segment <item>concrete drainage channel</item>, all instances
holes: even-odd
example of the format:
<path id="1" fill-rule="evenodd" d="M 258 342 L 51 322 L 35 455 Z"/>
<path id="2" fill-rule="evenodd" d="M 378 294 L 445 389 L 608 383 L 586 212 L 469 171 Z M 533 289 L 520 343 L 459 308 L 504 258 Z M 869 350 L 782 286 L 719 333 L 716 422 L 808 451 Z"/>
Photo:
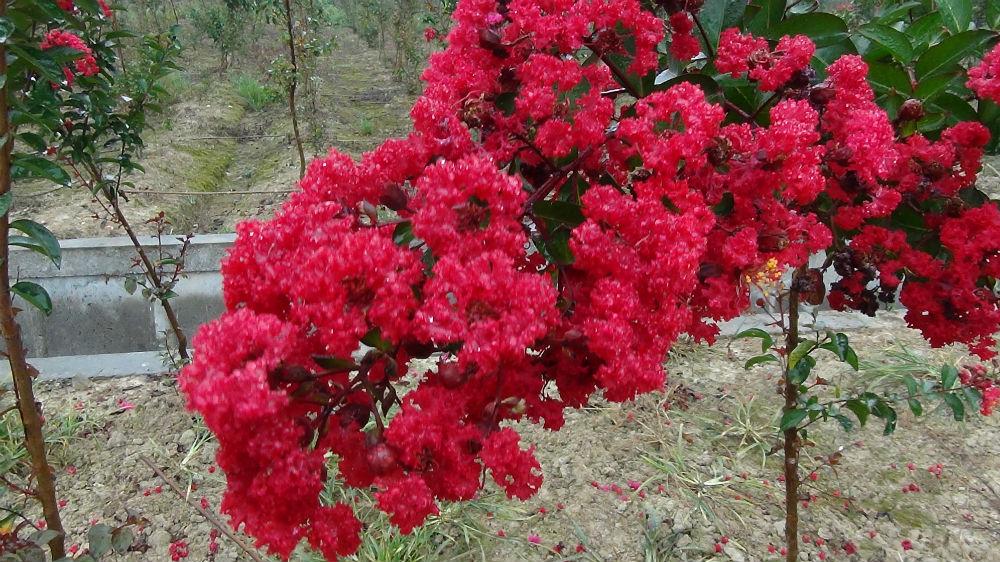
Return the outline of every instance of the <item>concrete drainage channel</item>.
<path id="1" fill-rule="evenodd" d="M 10 270 L 13 279 L 36 282 L 47 290 L 53 301 L 53 313 L 48 317 L 29 305 L 15 301 L 23 310 L 18 316 L 30 362 L 45 379 L 160 374 L 168 370 L 163 361 L 168 324 L 160 306 L 144 298 L 139 290 L 130 295 L 125 288 L 125 278 L 131 271 L 136 254 L 130 239 L 122 237 L 61 240 L 62 264 L 59 269 L 42 256 L 20 248 L 12 248 Z M 178 296 L 171 301 L 189 339 L 201 324 L 222 313 L 220 261 L 236 236 L 232 234 L 194 236 L 185 258 L 185 275 L 174 288 Z M 141 241 L 155 260 L 159 248 L 156 238 L 144 236 Z M 180 243 L 174 237 L 163 237 L 163 251 L 176 253 Z M 9 365 L 3 361 L 0 379 L 10 380 Z"/>
<path id="2" fill-rule="evenodd" d="M 39 371 L 42 380 L 164 374 L 169 370 L 164 363 L 164 349 L 169 327 L 161 307 L 143 298 L 139 291 L 129 295 L 125 288 L 125 278 L 132 270 L 135 252 L 129 238 L 64 239 L 61 243 L 63 265 L 58 269 L 42 256 L 20 248 L 12 248 L 11 271 L 13 279 L 37 282 L 48 291 L 53 301 L 53 312 L 49 317 L 30 306 L 21 304 L 23 310 L 18 316 L 31 364 Z M 178 282 L 172 303 L 189 339 L 200 325 L 218 316 L 224 309 L 221 292 L 220 261 L 235 238 L 234 233 L 195 236 L 185 258 L 185 277 Z M 873 321 L 857 314 L 846 314 L 823 310 L 819 317 L 819 327 L 841 330 L 859 329 L 874 326 Z M 746 328 L 766 326 L 771 319 L 761 314 L 751 314 L 722 324 L 722 334 L 732 335 Z M 144 237 L 141 241 L 155 257 L 158 247 L 156 238 Z M 0 361 L 0 381 L 10 381 L 9 364 Z M 176 250 L 180 243 L 169 237 L 164 239 L 164 250 Z"/>

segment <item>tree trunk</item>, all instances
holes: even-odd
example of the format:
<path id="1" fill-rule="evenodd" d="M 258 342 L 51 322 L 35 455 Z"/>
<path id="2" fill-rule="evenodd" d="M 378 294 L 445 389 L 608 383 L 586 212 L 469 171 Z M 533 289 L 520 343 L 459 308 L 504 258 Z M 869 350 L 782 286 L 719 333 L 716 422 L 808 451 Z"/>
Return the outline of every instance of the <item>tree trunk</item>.
<path id="1" fill-rule="evenodd" d="M 784 431 L 784 466 L 783 473 L 785 480 L 785 514 L 786 562 L 797 562 L 799 553 L 798 532 L 798 496 L 799 480 L 798 463 L 800 446 L 798 428 L 794 427 Z M 792 277 L 788 300 L 789 307 L 786 343 L 786 359 L 798 345 L 799 303 L 798 279 L 800 270 L 796 270 Z M 784 399 L 785 397 L 784 413 L 796 407 L 799 394 L 798 386 L 790 382 L 789 371 L 786 367 L 785 374 Z"/>
<path id="2" fill-rule="evenodd" d="M 300 179 L 304 177 L 306 165 L 305 160 L 303 146 L 299 129 L 296 106 L 296 93 L 298 78 L 298 69 L 297 60 L 293 30 L 291 0 L 284 0 L 284 12 L 288 36 L 288 45 L 292 70 L 292 75 L 288 91 L 288 98 L 289 108 L 292 120 L 293 132 L 300 163 Z"/>
<path id="3" fill-rule="evenodd" d="M 53 474 L 47 460 L 42 425 L 42 419 L 37 407 L 33 390 L 33 371 L 27 363 L 20 330 L 16 320 L 10 287 L 9 266 L 9 213 L 4 213 L 0 220 L 0 324 L 6 344 L 6 353 L 10 366 L 16 395 L 16 399 L 25 437 L 25 448 L 28 454 L 36 483 L 35 496 L 41 504 L 47 528 L 58 533 L 48 544 L 54 560 L 65 556 L 64 533 L 58 509 Z M 9 119 L 8 91 L 5 85 L 0 91 L 0 138 L 6 139 L 0 151 L 0 196 L 10 193 L 12 184 L 11 167 L 13 136 Z M 0 42 L 0 75 L 7 75 L 6 48 Z M 0 2 L 0 18 L 6 13 L 6 2 Z"/>

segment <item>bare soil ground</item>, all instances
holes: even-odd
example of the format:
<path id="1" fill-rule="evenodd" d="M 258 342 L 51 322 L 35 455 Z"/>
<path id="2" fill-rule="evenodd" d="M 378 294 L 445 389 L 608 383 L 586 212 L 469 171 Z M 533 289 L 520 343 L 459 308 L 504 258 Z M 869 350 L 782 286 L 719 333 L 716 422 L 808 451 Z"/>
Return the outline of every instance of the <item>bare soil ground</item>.
<path id="1" fill-rule="evenodd" d="M 525 503 L 509 501 L 490 488 L 476 502 L 444 507 L 442 516 L 412 537 L 400 537 L 385 525 L 385 518 L 372 516 L 360 560 L 565 560 L 628 561 L 779 560 L 768 552 L 768 544 L 781 545 L 783 486 L 779 481 L 780 455 L 767 454 L 776 440 L 776 415 L 781 403 L 775 387 L 779 374 L 775 367 L 743 371 L 743 361 L 754 353 L 753 343 L 723 341 L 714 347 L 679 344 L 668 364 L 669 390 L 624 404 L 596 403 L 593 407 L 568 413 L 566 428 L 554 434 L 529 425 L 520 428 L 527 442 L 536 442 L 546 481 L 537 497 Z M 956 424 L 944 411 L 929 411 L 919 418 L 901 412 L 898 433 L 886 439 L 877 423 L 846 433 L 832 422 L 815 430 L 802 462 L 805 475 L 816 468 L 817 479 L 804 481 L 809 506 L 802 510 L 801 532 L 809 537 L 803 559 L 867 561 L 996 561 L 995 545 L 1000 538 L 1000 419 L 992 417 Z M 169 542 L 183 539 L 191 545 L 191 560 L 249 560 L 224 538 L 214 558 L 206 551 L 211 527 L 138 460 L 147 455 L 185 487 L 192 498 L 218 507 L 225 476 L 211 467 L 215 443 L 196 417 L 185 411 L 173 378 L 159 379 L 119 379 L 43 385 L 40 395 L 49 420 L 74 420 L 78 436 L 54 452 L 71 544 L 83 543 L 88 521 L 121 522 L 129 514 L 145 520 L 137 542 L 150 550 L 130 555 L 127 560 L 166 560 Z M 864 369 L 862 379 L 871 385 L 903 371 L 963 358 L 960 349 L 931 350 L 891 312 L 871 328 L 849 334 L 863 360 L 888 362 Z M 849 385 L 841 364 L 821 362 L 821 374 L 833 384 Z M 838 465 L 821 467 L 820 460 L 841 449 L 843 456 Z M 942 462 L 941 479 L 926 469 Z M 850 541 L 859 551 L 851 556 L 843 548 Z M 913 482 L 920 492 L 902 492 Z M 908 538 L 913 549 L 905 552 L 901 545 Z M 320 560 L 303 553 L 297 560 Z"/>

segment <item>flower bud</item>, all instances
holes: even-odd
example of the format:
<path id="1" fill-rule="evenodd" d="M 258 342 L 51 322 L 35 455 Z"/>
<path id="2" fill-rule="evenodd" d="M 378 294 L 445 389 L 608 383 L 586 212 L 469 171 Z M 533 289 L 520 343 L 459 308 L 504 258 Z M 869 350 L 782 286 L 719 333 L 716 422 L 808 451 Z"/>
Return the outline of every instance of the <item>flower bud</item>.
<path id="1" fill-rule="evenodd" d="M 917 121 L 923 118 L 925 114 L 924 108 L 921 101 L 917 99 L 908 99 L 901 107 L 899 113 L 898 120 L 902 122 L 909 121 Z"/>
<path id="2" fill-rule="evenodd" d="M 396 465 L 396 455 L 389 446 L 384 443 L 379 443 L 368 449 L 366 456 L 367 461 L 373 472 L 380 475 L 391 471 Z"/>
<path id="3" fill-rule="evenodd" d="M 464 383 L 467 378 L 467 372 L 459 368 L 457 362 L 446 362 L 442 361 L 438 363 L 437 375 L 439 379 L 446 388 L 455 388 Z"/>

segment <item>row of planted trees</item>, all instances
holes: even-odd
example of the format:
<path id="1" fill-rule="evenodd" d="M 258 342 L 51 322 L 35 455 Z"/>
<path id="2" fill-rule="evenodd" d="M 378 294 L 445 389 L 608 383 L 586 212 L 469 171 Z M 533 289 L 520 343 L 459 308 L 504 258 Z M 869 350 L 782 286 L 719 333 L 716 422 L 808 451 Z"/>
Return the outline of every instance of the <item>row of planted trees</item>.
<path id="1" fill-rule="evenodd" d="M 975 410 L 988 415 L 1000 398 L 994 366 L 981 362 L 877 393 L 839 394 L 813 372 L 824 355 L 857 369 L 858 354 L 843 333 L 800 331 L 803 303 L 870 314 L 896 300 L 907 307 L 906 320 L 935 346 L 961 342 L 983 360 L 994 356 L 1000 311 L 996 288 L 1000 255 L 1000 209 L 975 186 L 982 158 L 1000 133 L 1000 7 L 976 11 L 969 0 L 916 1 L 891 7 L 857 29 L 810 3 L 775 0 L 464 0 L 457 4 L 446 50 L 430 59 L 425 91 L 412 110 L 414 133 L 383 144 L 357 162 L 336 152 L 314 161 L 296 193 L 271 221 L 244 223 L 223 269 L 227 313 L 197 335 L 194 361 L 181 374 L 181 386 L 219 440 L 218 462 L 229 482 L 222 510 L 271 552 L 287 558 L 302 540 L 333 561 L 356 550 L 362 526 L 351 503 L 323 503 L 320 493 L 331 476 L 351 487 L 375 491 L 375 502 L 405 534 L 438 511 L 438 502 L 472 499 L 488 474 L 510 497 L 529 498 L 543 482 L 537 459 L 505 422 L 528 419 L 556 431 L 566 408 L 583 406 L 598 392 L 618 402 L 662 387 L 669 348 L 682 332 L 712 343 L 717 322 L 746 312 L 754 279 L 785 279 L 760 305 L 773 316 L 773 327 L 741 333 L 763 343 L 746 367 L 775 363 L 782 372 L 783 409 L 776 416 L 786 477 L 786 560 L 798 560 L 798 461 L 804 437 L 828 420 L 847 428 L 878 417 L 891 435 L 902 404 L 918 416 L 928 401 L 940 401 L 960 420 Z M 58 510 L 13 297 L 45 309 L 50 301 L 39 286 L 10 282 L 7 245 L 23 246 L 59 263 L 58 245 L 41 224 L 8 220 L 13 181 L 39 179 L 75 186 L 125 225 L 121 196 L 156 88 L 176 47 L 168 36 L 146 37 L 134 59 L 122 60 L 113 12 L 99 1 L 0 1 L 2 96 L 0 315 L 32 467 L 25 491 L 42 504 L 48 529 L 22 542 L 26 553 L 47 544 L 54 560 L 65 556 Z M 438 367 L 404 396 L 399 386 L 414 358 L 432 359 Z M 169 287 L 159 286 L 163 265 L 146 259 L 149 296 L 169 309 Z M 109 546 L 129 547 L 126 530 L 106 529 Z"/>
<path id="2" fill-rule="evenodd" d="M 438 44 L 437 39 L 445 35 L 449 27 L 450 16 L 455 6 L 455 0 L 335 0 L 334 5 L 342 12 L 344 23 L 354 30 L 369 47 L 378 49 L 384 61 L 392 68 L 398 79 L 413 91 L 419 90 L 419 76 L 424 67 L 427 56 Z"/>

